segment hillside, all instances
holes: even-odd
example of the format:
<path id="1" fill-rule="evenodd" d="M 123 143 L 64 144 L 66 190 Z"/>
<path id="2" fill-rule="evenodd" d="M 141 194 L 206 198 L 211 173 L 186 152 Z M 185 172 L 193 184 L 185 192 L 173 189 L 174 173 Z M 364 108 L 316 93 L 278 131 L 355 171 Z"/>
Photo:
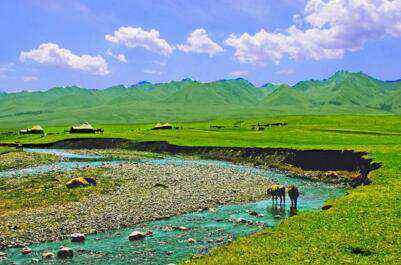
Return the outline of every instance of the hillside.
<path id="1" fill-rule="evenodd" d="M 155 84 L 143 82 L 130 86 L 119 85 L 103 89 L 93 90 L 74 86 L 62 87 L 56 87 L 46 91 L 10 93 L 0 93 L 0 128 L 29 126 L 35 123 L 52 125 L 81 122 L 86 120 L 96 123 L 137 123 L 163 121 L 189 121 L 222 118 L 244 118 L 285 113 L 290 114 L 303 114 L 307 113 L 320 114 L 352 113 L 369 114 L 390 113 L 401 114 L 401 81 L 382 81 L 361 73 L 352 73 L 344 71 L 339 71 L 327 79 L 302 81 L 293 86 L 268 84 L 258 88 L 243 78 L 204 83 L 188 79 Z"/>

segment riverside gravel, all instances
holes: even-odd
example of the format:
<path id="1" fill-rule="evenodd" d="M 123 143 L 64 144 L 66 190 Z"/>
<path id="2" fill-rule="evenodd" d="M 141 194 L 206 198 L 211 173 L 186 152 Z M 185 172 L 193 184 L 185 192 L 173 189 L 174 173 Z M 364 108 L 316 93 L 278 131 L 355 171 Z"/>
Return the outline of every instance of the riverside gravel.
<path id="1" fill-rule="evenodd" d="M 271 183 L 263 176 L 257 175 L 247 171 L 224 167 L 210 163 L 193 163 L 189 161 L 181 164 L 144 162 L 125 162 L 121 164 L 106 164 L 100 167 L 107 169 L 104 176 L 124 183 L 107 194 L 91 194 L 80 201 L 61 204 L 55 204 L 44 207 L 24 210 L 23 212 L 0 214 L 0 222 L 2 226 L 0 240 L 6 245 L 17 242 L 29 243 L 62 240 L 74 233 L 92 234 L 114 229 L 129 227 L 142 222 L 169 217 L 187 212 L 201 210 L 223 204 L 258 200 L 264 198 L 266 189 Z"/>

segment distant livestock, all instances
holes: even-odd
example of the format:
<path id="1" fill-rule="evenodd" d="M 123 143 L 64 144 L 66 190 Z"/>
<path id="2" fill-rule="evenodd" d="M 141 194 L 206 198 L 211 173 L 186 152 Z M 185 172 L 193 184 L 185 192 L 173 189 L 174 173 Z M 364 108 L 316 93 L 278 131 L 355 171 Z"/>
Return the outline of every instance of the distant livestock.
<path id="1" fill-rule="evenodd" d="M 262 131 L 269 127 L 280 126 L 285 126 L 289 124 L 281 122 L 277 123 L 274 123 L 262 124 L 258 122 L 258 124 L 254 125 L 252 125 L 252 130 L 261 131 Z"/>
<path id="2" fill-rule="evenodd" d="M 225 128 L 225 126 L 215 125 L 211 125 L 210 128 L 213 129 L 221 129 Z"/>

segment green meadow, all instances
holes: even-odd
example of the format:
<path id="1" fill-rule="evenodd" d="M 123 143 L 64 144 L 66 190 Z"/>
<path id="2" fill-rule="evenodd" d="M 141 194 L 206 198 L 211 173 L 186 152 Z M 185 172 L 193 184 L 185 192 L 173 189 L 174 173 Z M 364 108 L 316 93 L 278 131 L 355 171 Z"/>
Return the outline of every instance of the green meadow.
<path id="1" fill-rule="evenodd" d="M 251 236 L 238 239 L 227 245 L 213 250 L 207 255 L 194 258 L 186 262 L 198 264 L 371 264 L 399 264 L 401 257 L 401 116 L 391 115 L 291 115 L 287 116 L 267 116 L 256 119 L 227 119 L 198 122 L 173 123 L 180 129 L 152 131 L 153 124 L 112 124 L 93 124 L 94 128 L 104 128 L 104 134 L 70 134 L 66 132 L 70 125 L 49 127 L 44 127 L 47 136 L 33 135 L 12 135 L 0 134 L 0 143 L 48 143 L 64 139 L 80 137 L 126 138 L 138 141 L 167 141 L 174 144 L 193 146 L 284 147 L 302 149 L 327 149 L 368 151 L 370 157 L 383 164 L 381 168 L 371 173 L 372 184 L 349 190 L 347 195 L 330 202 L 334 206 L 329 210 L 317 212 L 302 212 L 298 215 L 283 221 L 277 226 Z M 285 122 L 286 126 L 269 127 L 262 131 L 252 130 L 252 125 Z M 3 131 L 18 130 L 4 125 Z M 221 129 L 210 128 L 213 126 L 222 126 Z M 0 152 L 7 149 L 0 146 Z"/>

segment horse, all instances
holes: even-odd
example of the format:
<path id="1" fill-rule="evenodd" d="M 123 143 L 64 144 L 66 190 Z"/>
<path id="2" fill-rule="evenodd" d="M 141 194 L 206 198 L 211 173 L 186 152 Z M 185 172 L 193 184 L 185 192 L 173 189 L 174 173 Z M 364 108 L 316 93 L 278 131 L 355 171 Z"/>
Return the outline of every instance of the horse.
<path id="1" fill-rule="evenodd" d="M 267 195 L 270 195 L 273 203 L 277 203 L 278 199 L 280 199 L 280 204 L 286 203 L 285 202 L 285 187 L 280 185 L 272 185 L 267 191 Z"/>
<path id="2" fill-rule="evenodd" d="M 300 193 L 297 187 L 293 185 L 291 185 L 287 187 L 288 195 L 291 201 L 291 207 L 297 208 L 297 201 L 300 194 Z"/>

